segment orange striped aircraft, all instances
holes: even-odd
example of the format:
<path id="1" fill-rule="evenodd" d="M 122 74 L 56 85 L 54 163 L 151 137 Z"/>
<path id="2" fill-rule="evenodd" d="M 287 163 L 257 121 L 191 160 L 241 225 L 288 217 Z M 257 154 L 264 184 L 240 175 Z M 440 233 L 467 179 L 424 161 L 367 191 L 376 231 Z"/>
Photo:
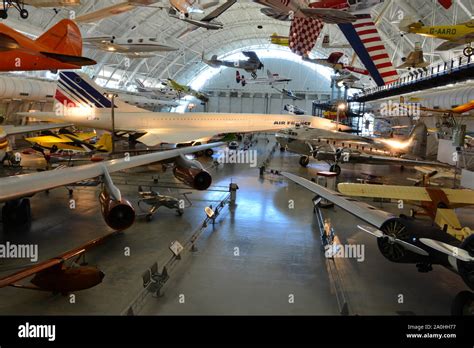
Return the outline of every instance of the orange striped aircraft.
<path id="1" fill-rule="evenodd" d="M 93 60 L 88 58 L 82 57 L 82 37 L 78 26 L 71 20 L 65 19 L 62 20 L 38 38 L 33 40 L 5 25 L 0 23 L 0 50 L 2 57 L 0 61 L 0 71 L 22 71 L 45 70 L 55 71 L 65 69 L 79 69 L 83 66 L 93 65 L 97 63 Z"/>

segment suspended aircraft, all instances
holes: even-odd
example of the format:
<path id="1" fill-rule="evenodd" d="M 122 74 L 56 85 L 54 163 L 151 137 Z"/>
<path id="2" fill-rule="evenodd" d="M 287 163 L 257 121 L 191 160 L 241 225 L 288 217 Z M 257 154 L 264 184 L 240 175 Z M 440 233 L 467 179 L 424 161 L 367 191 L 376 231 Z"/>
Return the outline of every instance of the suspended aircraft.
<path id="1" fill-rule="evenodd" d="M 95 65 L 95 61 L 88 58 L 82 57 L 82 37 L 78 26 L 71 20 L 63 19 L 35 40 L 33 40 L 5 25 L 0 23 L 0 50 L 1 54 L 0 67 L 0 71 L 20 71 L 43 70 L 57 71 L 63 69 L 79 69 L 84 66 Z"/>
<path id="2" fill-rule="evenodd" d="M 62 7 L 77 6 L 81 4 L 80 0 L 3 0 L 3 6 L 0 10 L 0 19 L 7 19 L 8 15 L 9 9 L 12 8 L 16 9 L 20 14 L 21 18 L 26 19 L 29 17 L 29 11 L 25 7 L 25 5 L 29 5 L 38 8 L 57 8 Z"/>
<path id="3" fill-rule="evenodd" d="M 206 64 L 214 68 L 222 67 L 222 66 L 239 69 L 242 69 L 251 74 L 252 78 L 256 79 L 257 75 L 257 70 L 260 70 L 264 68 L 264 64 L 260 60 L 256 53 L 252 51 L 244 51 L 241 53 L 249 59 L 245 60 L 229 61 L 219 60 L 215 54 L 210 60 L 204 58 L 204 52 L 202 55 L 202 61 Z"/>
<path id="4" fill-rule="evenodd" d="M 282 77 L 278 74 L 274 74 L 269 71 L 271 70 L 267 70 L 267 78 L 257 78 L 249 80 L 246 79 L 245 76 L 241 75 L 237 70 L 236 75 L 236 81 L 237 83 L 243 85 L 241 86 L 245 86 L 248 84 L 261 84 L 273 86 L 280 84 L 288 83 L 288 82 L 292 81 L 291 79 L 284 77 Z"/>
<path id="5" fill-rule="evenodd" d="M 428 67 L 431 63 L 426 62 L 424 58 L 424 55 L 422 47 L 420 42 L 416 42 L 414 51 L 410 52 L 411 53 L 407 56 L 409 57 L 404 57 L 402 58 L 403 64 L 397 67 L 396 69 L 409 69 L 407 70 L 413 69 L 424 68 Z"/>
<path id="6" fill-rule="evenodd" d="M 440 39 L 447 41 L 437 47 L 436 50 L 441 51 L 446 51 L 459 48 L 465 45 L 463 52 L 464 56 L 471 57 L 474 53 L 474 49 L 471 44 L 474 40 L 474 20 L 469 21 L 455 25 L 430 26 L 426 26 L 421 22 L 415 22 L 409 18 L 405 18 L 400 24 L 400 30 L 408 33 L 421 35 L 422 36 Z"/>
<path id="7" fill-rule="evenodd" d="M 308 2 L 303 0 L 290 0 L 286 1 L 272 0 L 255 0 L 253 1 L 266 6 L 265 12 L 261 11 L 266 15 L 279 20 L 290 20 L 292 23 L 290 28 L 289 41 L 289 46 L 292 52 L 298 55 L 303 56 L 308 55 L 314 47 L 317 39 L 324 26 L 324 23 L 340 24 L 355 22 L 357 19 L 352 12 L 357 12 L 368 9 L 383 2 L 385 0 L 357 0 L 353 1 L 341 0 L 325 0 L 308 4 Z"/>
<path id="8" fill-rule="evenodd" d="M 165 44 L 159 43 L 157 38 L 118 38 L 114 36 L 101 36 L 99 37 L 95 37 L 83 38 L 84 45 L 105 51 L 122 54 L 130 58 L 148 58 L 155 57 L 155 55 L 150 53 L 157 52 L 167 52 L 176 51 L 179 49 Z"/>
<path id="9" fill-rule="evenodd" d="M 190 24 L 182 33 L 178 35 L 178 38 L 181 38 L 190 33 L 201 28 L 209 30 L 221 30 L 224 26 L 222 23 L 215 20 L 226 11 L 233 5 L 238 1 L 236 0 L 227 0 L 226 2 L 202 18 L 198 19 L 192 18 L 181 13 L 178 15 L 175 9 L 171 9 L 169 13 L 170 16 L 178 19 Z"/>
<path id="10" fill-rule="evenodd" d="M 168 79 L 166 85 L 167 85 L 171 88 L 178 93 L 179 98 L 180 100 L 182 95 L 189 95 L 193 96 L 198 99 L 204 103 L 207 103 L 209 100 L 209 96 L 202 92 L 198 91 L 195 90 L 188 86 L 184 85 L 183 85 L 172 79 Z"/>
<path id="11" fill-rule="evenodd" d="M 138 79 L 135 79 L 135 81 L 138 92 L 143 93 L 161 98 L 168 99 L 166 100 L 172 99 L 170 100 L 180 99 L 179 93 L 165 84 L 162 84 L 162 87 L 149 87 L 145 86 L 143 82 Z"/>
<path id="12" fill-rule="evenodd" d="M 317 59 L 309 58 L 309 56 L 303 56 L 304 61 L 319 65 L 328 67 L 334 70 L 335 73 L 351 72 L 364 75 L 369 75 L 369 72 L 366 70 L 342 63 L 340 60 L 345 54 L 341 52 L 332 52 L 328 58 L 324 59 Z"/>
<path id="13" fill-rule="evenodd" d="M 160 8 L 169 10 L 172 9 L 179 13 L 182 18 L 189 17 L 190 13 L 215 5 L 217 1 L 212 1 L 202 5 L 198 8 L 195 7 L 196 0 L 168 0 L 168 5 L 162 5 L 162 0 L 128 0 L 90 12 L 75 18 L 78 23 L 87 23 L 94 22 L 131 11 L 137 8 L 149 6 L 155 8 Z"/>

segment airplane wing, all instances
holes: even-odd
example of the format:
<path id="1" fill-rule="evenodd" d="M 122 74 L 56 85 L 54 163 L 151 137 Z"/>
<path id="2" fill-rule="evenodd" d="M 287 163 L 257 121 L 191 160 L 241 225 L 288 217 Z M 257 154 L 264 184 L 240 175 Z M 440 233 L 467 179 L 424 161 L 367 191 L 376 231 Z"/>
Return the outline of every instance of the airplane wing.
<path id="1" fill-rule="evenodd" d="M 460 37 L 456 40 L 451 41 L 447 41 L 442 44 L 436 48 L 436 50 L 441 51 L 445 51 L 449 50 L 454 49 L 465 44 L 470 43 L 474 40 L 474 32 L 471 32 L 464 36 Z"/>
<path id="2" fill-rule="evenodd" d="M 49 135 L 45 136 L 41 136 L 37 137 L 25 138 L 25 140 L 31 143 L 49 143 L 53 144 L 70 143 L 74 142 L 74 140 L 64 137 L 57 137 L 52 135 Z"/>
<path id="3" fill-rule="evenodd" d="M 474 191 L 470 190 L 436 188 L 432 188 L 409 186 L 383 185 L 378 185 L 342 183 L 337 186 L 340 193 L 347 196 L 399 199 L 409 201 L 431 202 L 432 200 L 429 191 L 442 191 L 448 199 L 450 203 L 455 204 L 474 205 Z"/>
<path id="4" fill-rule="evenodd" d="M 338 24 L 339 27 L 370 74 L 378 86 L 383 86 L 398 80 L 399 76 L 391 61 L 390 57 L 386 49 L 385 45 L 380 36 L 377 28 L 370 14 L 357 15 L 357 21 L 352 24 Z"/>
<path id="5" fill-rule="evenodd" d="M 347 163 L 379 164 L 396 165 L 406 165 L 411 166 L 422 165 L 438 167 L 447 167 L 448 165 L 440 162 L 423 160 L 405 158 L 401 157 L 392 157 L 388 156 L 367 154 L 365 153 L 349 152 Z M 335 155 L 335 151 L 329 151 L 319 150 L 316 154 L 316 160 L 334 160 Z"/>
<path id="6" fill-rule="evenodd" d="M 220 16 L 220 15 L 226 11 L 238 1 L 236 0 L 229 0 L 221 6 L 217 8 L 213 11 L 200 20 L 204 22 L 209 22 Z"/>
<path id="7" fill-rule="evenodd" d="M 206 138 L 210 138 L 215 135 L 227 132 L 224 128 L 216 131 L 213 129 L 208 131 L 201 129 L 190 129 L 185 132 L 176 132 L 176 129 L 158 128 L 156 129 L 149 129 L 143 130 L 144 135 L 136 140 L 141 142 L 147 146 L 155 146 L 161 143 L 168 143 L 172 144 L 181 143 L 186 143 L 200 139 Z"/>
<path id="8" fill-rule="evenodd" d="M 123 2 L 110 6 L 76 17 L 76 22 L 81 23 L 88 23 L 93 22 L 116 15 L 131 11 L 132 10 L 139 6 L 147 6 L 158 2 L 159 0 L 138 0 L 133 1 L 127 1 Z"/>
<path id="9" fill-rule="evenodd" d="M 88 242 L 81 246 L 50 259 L 39 263 L 10 275 L 7 276 L 0 279 L 0 288 L 2 288 L 10 285 L 15 287 L 15 283 L 21 280 L 31 276 L 44 270 L 59 266 L 70 259 L 77 257 L 81 255 L 89 249 L 101 243 L 111 236 L 116 234 L 116 231 L 115 231 L 100 237 Z"/>
<path id="10" fill-rule="evenodd" d="M 319 19 L 326 23 L 332 24 L 351 23 L 356 21 L 357 17 L 348 12 L 334 9 L 320 8 L 305 8 L 300 10 L 306 17 L 312 18 Z"/>
<path id="11" fill-rule="evenodd" d="M 256 62 L 256 63 L 260 62 L 260 60 L 256 53 L 253 51 L 245 51 L 243 52 L 242 52 L 245 56 L 249 58 L 249 62 Z"/>
<path id="12" fill-rule="evenodd" d="M 325 199 L 330 201 L 353 215 L 365 221 L 378 228 L 381 228 L 384 223 L 388 220 L 396 217 L 396 216 L 387 212 L 378 209 L 365 203 L 355 201 L 352 199 L 345 197 L 339 193 L 330 190 L 310 181 L 290 173 L 282 172 L 281 174 L 289 179 L 311 191 L 324 198 Z"/>
<path id="13" fill-rule="evenodd" d="M 68 124 L 66 123 L 62 124 L 48 123 L 50 124 L 46 123 L 45 124 L 26 126 L 0 126 L 0 131 L 2 128 L 5 132 L 7 136 L 14 135 L 22 134 L 26 133 L 42 131 L 47 130 L 58 128 L 63 128 L 72 126 L 72 124 Z"/>
<path id="14" fill-rule="evenodd" d="M 22 2 L 26 5 L 28 5 L 33 6 L 39 8 L 43 7 L 50 8 L 61 7 L 76 6 L 81 5 L 81 0 L 25 0 Z"/>
<path id="15" fill-rule="evenodd" d="M 181 155 L 192 153 L 223 145 L 221 142 L 203 145 L 176 149 L 120 159 L 115 159 L 103 162 L 73 167 L 69 167 L 51 171 L 13 176 L 0 179 L 0 202 L 3 202 L 30 196 L 39 192 L 67 185 L 89 179 L 101 176 L 106 172 L 111 173 L 145 165 L 177 157 Z"/>

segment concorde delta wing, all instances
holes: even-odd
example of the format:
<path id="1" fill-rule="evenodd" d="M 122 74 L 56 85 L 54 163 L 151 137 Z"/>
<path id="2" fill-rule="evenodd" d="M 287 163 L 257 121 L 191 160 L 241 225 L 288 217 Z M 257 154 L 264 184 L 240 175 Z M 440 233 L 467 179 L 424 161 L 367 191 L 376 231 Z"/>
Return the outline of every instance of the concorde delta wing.
<path id="1" fill-rule="evenodd" d="M 215 143 L 198 146 L 177 149 L 128 158 L 110 160 L 105 162 L 90 164 L 82 166 L 65 168 L 63 169 L 8 177 L 0 179 L 0 202 L 4 202 L 29 196 L 35 193 L 74 183 L 106 174 L 115 172 L 177 157 L 181 155 L 188 154 L 216 147 L 223 145 L 223 143 Z"/>

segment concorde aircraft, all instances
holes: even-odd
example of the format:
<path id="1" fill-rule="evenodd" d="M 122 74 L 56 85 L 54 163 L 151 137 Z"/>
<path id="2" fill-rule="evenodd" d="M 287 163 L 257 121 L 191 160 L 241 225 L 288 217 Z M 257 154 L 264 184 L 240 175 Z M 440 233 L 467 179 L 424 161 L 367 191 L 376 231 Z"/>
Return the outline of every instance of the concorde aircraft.
<path id="1" fill-rule="evenodd" d="M 255 114 L 184 113 L 161 113 L 151 112 L 123 103 L 117 98 L 114 102 L 114 131 L 126 132 L 132 138 L 148 146 L 154 146 L 164 143 L 176 144 L 185 143 L 197 144 L 206 142 L 214 136 L 220 134 L 254 132 L 268 130 L 277 130 L 299 125 L 313 128 L 336 129 L 336 124 L 329 120 L 308 116 Z M 86 76 L 71 72 L 61 72 L 55 97 L 57 101 L 54 112 L 35 112 L 19 113 L 19 115 L 45 120 L 53 120 L 72 123 L 81 126 L 108 130 L 112 131 L 112 119 L 111 115 L 112 103 L 106 96 L 106 91 L 99 87 Z M 345 130 L 350 128 L 345 126 L 340 126 Z"/>

